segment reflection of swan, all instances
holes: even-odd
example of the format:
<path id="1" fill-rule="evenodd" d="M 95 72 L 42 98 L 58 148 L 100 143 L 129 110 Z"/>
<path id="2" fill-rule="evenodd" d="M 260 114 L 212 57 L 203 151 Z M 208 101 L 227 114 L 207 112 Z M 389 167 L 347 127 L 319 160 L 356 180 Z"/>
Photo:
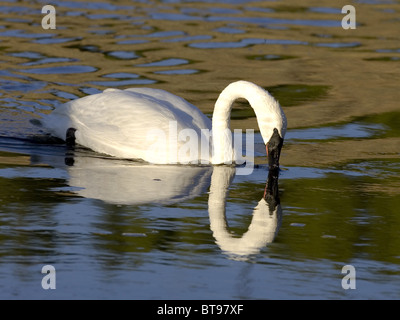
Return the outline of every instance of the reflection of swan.
<path id="1" fill-rule="evenodd" d="M 81 196 L 89 198 L 99 199 L 109 203 L 134 205 L 150 203 L 163 204 L 170 204 L 179 202 L 199 195 L 207 191 L 209 184 L 212 167 L 208 166 L 153 165 L 131 162 L 120 160 L 106 159 L 91 157 L 75 157 L 73 160 L 73 165 L 68 167 L 70 177 L 69 182 L 71 186 L 80 188 L 74 192 Z"/>
<path id="2" fill-rule="evenodd" d="M 245 256 L 257 253 L 269 243 L 273 241 L 278 231 L 280 225 L 282 212 L 279 201 L 278 184 L 278 170 L 270 170 L 267 183 L 263 197 L 253 211 L 253 216 L 247 232 L 243 234 L 240 238 L 235 237 L 229 232 L 225 214 L 228 189 L 235 173 L 235 169 L 230 167 L 220 166 L 215 166 L 212 174 L 209 201 L 209 206 L 210 226 L 217 243 L 224 252 L 240 256 Z"/>
<path id="3" fill-rule="evenodd" d="M 246 98 L 255 111 L 261 134 L 265 143 L 270 165 L 278 166 L 280 153 L 286 129 L 286 118 L 279 104 L 267 91 L 252 83 L 244 81 L 239 81 L 231 84 L 221 93 L 215 105 L 212 122 L 197 108 L 183 99 L 163 90 L 146 88 L 133 88 L 124 90 L 108 89 L 101 93 L 92 95 L 66 103 L 56 108 L 49 116 L 45 116 L 42 122 L 56 137 L 66 140 L 70 144 L 78 143 L 95 151 L 123 158 L 139 158 L 149 162 L 162 164 L 173 163 L 211 163 L 216 164 L 236 162 L 242 155 L 235 152 L 229 127 L 231 107 L 234 101 L 239 98 Z M 212 149 L 209 148 L 210 130 L 212 129 Z"/>
<path id="4" fill-rule="evenodd" d="M 257 253 L 269 243 L 273 241 L 279 229 L 282 213 L 279 201 L 278 178 L 278 170 L 270 170 L 263 197 L 253 211 L 252 219 L 247 231 L 240 238 L 233 236 L 229 231 L 225 213 L 229 187 L 235 175 L 237 168 L 230 166 L 193 166 L 171 165 L 157 165 L 89 156 L 80 156 L 67 159 L 70 164 L 68 168 L 70 186 L 80 188 L 73 191 L 83 197 L 103 200 L 108 203 L 134 205 L 147 204 L 172 204 L 196 197 L 206 192 L 211 182 L 208 203 L 210 226 L 217 243 L 223 251 L 238 256 L 246 256 Z"/>

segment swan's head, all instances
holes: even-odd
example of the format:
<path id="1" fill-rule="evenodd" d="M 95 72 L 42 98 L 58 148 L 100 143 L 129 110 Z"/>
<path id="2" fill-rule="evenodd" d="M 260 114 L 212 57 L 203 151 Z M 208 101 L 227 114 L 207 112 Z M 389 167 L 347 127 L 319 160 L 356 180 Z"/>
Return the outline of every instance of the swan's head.
<path id="1" fill-rule="evenodd" d="M 271 169 L 275 169 L 279 168 L 279 161 L 280 155 L 284 140 L 279 133 L 278 129 L 274 128 L 271 136 L 269 140 L 266 144 L 266 151 L 268 160 L 269 168 Z"/>
<path id="2" fill-rule="evenodd" d="M 279 160 L 287 125 L 286 117 L 278 101 L 266 90 L 250 82 L 241 80 L 232 83 L 225 88 L 221 93 L 215 105 L 213 116 L 213 122 L 212 126 L 214 132 L 219 132 L 214 136 L 223 136 L 223 132 L 229 127 L 229 118 L 233 102 L 239 98 L 247 99 L 254 111 L 257 119 L 259 129 L 264 142 L 266 146 L 266 150 L 270 169 L 275 169 L 279 168 Z M 219 140 L 214 140 L 214 150 L 221 152 L 214 158 L 218 160 L 214 163 L 223 163 L 224 161 L 222 150 L 223 143 L 217 144 Z M 225 141 L 223 138 L 219 141 Z"/>
<path id="3" fill-rule="evenodd" d="M 257 117 L 261 135 L 265 144 L 267 158 L 270 170 L 275 169 L 279 169 L 279 163 L 281 151 L 283 144 L 286 131 L 287 123 L 286 117 L 283 111 L 278 102 L 269 95 L 269 103 L 263 104 L 267 106 L 266 108 L 264 107 Z"/>
<path id="4" fill-rule="evenodd" d="M 250 83 L 246 83 L 243 87 L 247 88 L 245 96 L 249 101 L 255 112 L 261 135 L 266 146 L 266 151 L 268 160 L 269 168 L 274 169 L 279 168 L 279 160 L 287 126 L 287 120 L 284 112 L 278 101 L 265 89 Z"/>

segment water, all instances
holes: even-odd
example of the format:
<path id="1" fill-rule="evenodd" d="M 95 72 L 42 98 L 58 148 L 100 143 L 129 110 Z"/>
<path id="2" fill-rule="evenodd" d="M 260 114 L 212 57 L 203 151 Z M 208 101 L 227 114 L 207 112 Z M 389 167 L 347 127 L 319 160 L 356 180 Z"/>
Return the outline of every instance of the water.
<path id="1" fill-rule="evenodd" d="M 43 0 L 24 4 L 8 1 L 1 4 L 0 49 L 0 297 L 10 299 L 111 299 L 398 299 L 400 292 L 400 201 L 399 58 L 399 1 L 361 1 L 354 3 L 357 11 L 357 30 L 343 30 L 341 8 L 325 1 L 319 3 L 286 1 L 262 2 L 233 1 L 91 2 L 58 1 L 56 7 L 57 29 L 41 29 Z M 43 139 L 42 132 L 29 121 L 49 112 L 60 103 L 113 87 L 147 86 L 167 90 L 185 98 L 210 116 L 219 93 L 229 82 L 244 78 L 267 88 L 282 104 L 288 119 L 288 131 L 281 157 L 281 171 L 279 177 L 279 204 L 271 209 L 262 199 L 268 182 L 270 186 L 261 137 L 256 135 L 257 166 L 251 175 L 235 175 L 235 169 L 228 167 L 210 167 L 158 166 L 107 157 L 82 148 L 70 152 L 63 144 Z M 232 128 L 257 128 L 253 111 L 243 102 L 237 102 L 232 113 Z M 43 290 L 41 268 L 51 264 L 56 270 L 56 290 Z M 342 267 L 352 264 L 356 271 L 356 289 L 342 289 Z"/>

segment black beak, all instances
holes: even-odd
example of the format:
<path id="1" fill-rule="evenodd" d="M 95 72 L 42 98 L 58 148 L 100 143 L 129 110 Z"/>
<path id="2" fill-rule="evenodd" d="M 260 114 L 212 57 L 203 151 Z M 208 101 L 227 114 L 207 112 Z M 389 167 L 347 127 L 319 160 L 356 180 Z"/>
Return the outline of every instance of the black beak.
<path id="1" fill-rule="evenodd" d="M 274 131 L 269 141 L 266 145 L 266 149 L 268 160 L 268 162 L 270 170 L 279 168 L 279 160 L 281 151 L 283 144 L 283 138 L 279 135 L 278 130 L 274 127 Z"/>

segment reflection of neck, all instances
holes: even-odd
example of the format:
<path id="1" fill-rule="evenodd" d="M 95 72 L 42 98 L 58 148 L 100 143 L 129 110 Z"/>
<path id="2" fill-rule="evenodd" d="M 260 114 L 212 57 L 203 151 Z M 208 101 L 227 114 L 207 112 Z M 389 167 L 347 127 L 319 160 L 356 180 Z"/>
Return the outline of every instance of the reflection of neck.
<path id="1" fill-rule="evenodd" d="M 231 167 L 219 166 L 214 166 L 212 177 L 208 204 L 209 208 L 210 226 L 217 243 L 223 251 L 237 255 L 244 256 L 256 253 L 263 247 L 273 241 L 279 226 L 281 212 L 280 205 L 277 205 L 274 210 L 270 210 L 270 205 L 263 197 L 253 211 L 253 217 L 247 232 L 243 234 L 241 238 L 233 237 L 228 230 L 228 225 L 225 214 L 226 206 L 226 201 L 229 186 L 235 174 L 235 169 Z"/>

